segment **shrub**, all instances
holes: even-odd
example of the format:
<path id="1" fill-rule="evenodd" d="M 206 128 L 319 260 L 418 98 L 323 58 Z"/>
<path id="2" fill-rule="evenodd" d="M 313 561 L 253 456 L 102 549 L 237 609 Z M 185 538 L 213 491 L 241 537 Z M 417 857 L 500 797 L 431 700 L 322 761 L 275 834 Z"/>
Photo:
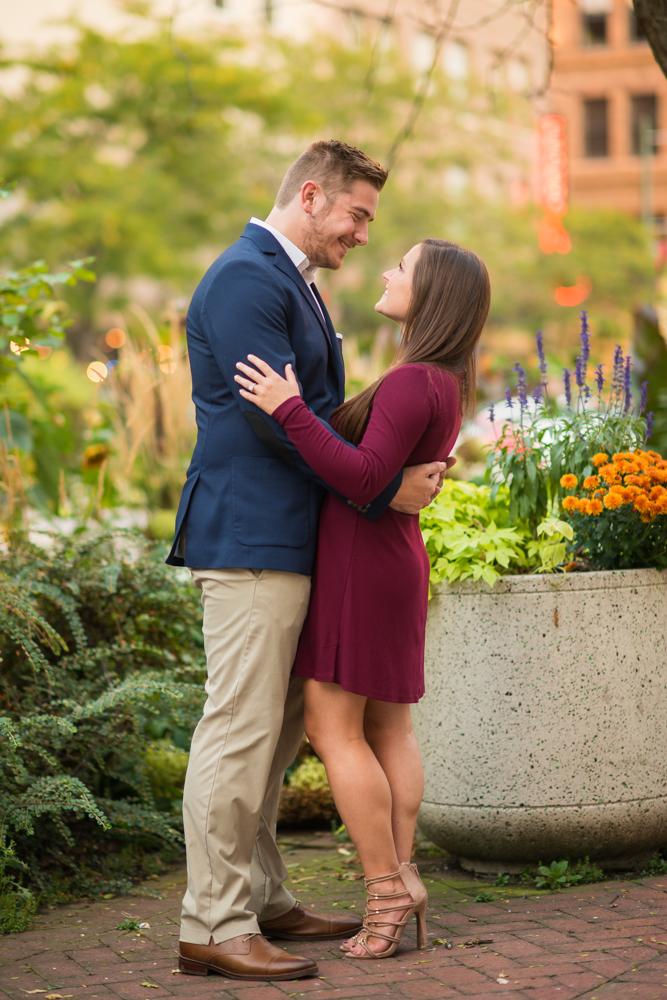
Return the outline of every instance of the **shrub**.
<path id="1" fill-rule="evenodd" d="M 0 837 L 12 836 L 25 869 L 22 878 L 42 901 L 120 891 L 131 887 L 130 877 L 146 872 L 146 857 L 153 851 L 172 850 L 182 842 L 178 818 L 159 810 L 151 783 L 150 755 L 156 738 L 186 749 L 202 705 L 202 641 L 197 593 L 163 564 L 163 550 L 134 533 L 118 531 L 89 538 L 49 537 L 47 550 L 29 543 L 24 536 L 13 536 L 0 558 L 0 774 Z"/>

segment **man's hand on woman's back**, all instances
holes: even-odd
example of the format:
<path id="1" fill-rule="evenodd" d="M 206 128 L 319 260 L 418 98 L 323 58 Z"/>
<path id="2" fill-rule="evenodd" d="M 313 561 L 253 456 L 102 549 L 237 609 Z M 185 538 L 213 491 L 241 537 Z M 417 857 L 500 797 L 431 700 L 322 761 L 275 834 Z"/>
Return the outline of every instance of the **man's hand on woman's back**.
<path id="1" fill-rule="evenodd" d="M 405 514 L 418 514 L 420 510 L 429 505 L 441 490 L 447 472 L 456 462 L 456 457 L 450 456 L 443 462 L 434 462 L 404 468 L 402 483 L 390 505 L 392 509 Z"/>

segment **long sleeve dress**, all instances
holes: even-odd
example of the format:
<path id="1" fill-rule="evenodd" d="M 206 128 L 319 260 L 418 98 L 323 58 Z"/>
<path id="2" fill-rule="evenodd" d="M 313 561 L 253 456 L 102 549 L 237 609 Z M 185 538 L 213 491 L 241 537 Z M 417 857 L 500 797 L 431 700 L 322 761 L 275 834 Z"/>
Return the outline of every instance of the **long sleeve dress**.
<path id="1" fill-rule="evenodd" d="M 424 648 L 428 593 L 429 563 L 419 528 L 419 515 L 405 515 L 389 508 L 373 523 L 350 504 L 328 493 L 322 509 L 309 610 L 300 639 L 294 670 L 295 675 L 338 684 L 345 690 L 385 702 L 416 703 L 424 694 Z M 320 423 L 299 397 L 292 397 L 276 409 L 272 415 L 282 424 L 294 446 L 317 474 L 360 508 L 370 502 L 404 466 L 445 459 L 450 454 L 461 424 L 457 378 L 434 366 L 407 363 L 391 372 L 378 388 L 363 438 L 356 448 L 336 438 Z"/>

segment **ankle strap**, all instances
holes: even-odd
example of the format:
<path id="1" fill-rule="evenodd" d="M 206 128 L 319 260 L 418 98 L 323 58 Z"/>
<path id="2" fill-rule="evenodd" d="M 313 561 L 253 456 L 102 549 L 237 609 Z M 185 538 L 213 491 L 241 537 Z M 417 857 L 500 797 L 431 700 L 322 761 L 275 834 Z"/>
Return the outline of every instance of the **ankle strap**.
<path id="1" fill-rule="evenodd" d="M 386 881 L 392 879 L 401 877 L 400 870 L 386 875 L 364 879 L 366 887 L 378 882 Z"/>

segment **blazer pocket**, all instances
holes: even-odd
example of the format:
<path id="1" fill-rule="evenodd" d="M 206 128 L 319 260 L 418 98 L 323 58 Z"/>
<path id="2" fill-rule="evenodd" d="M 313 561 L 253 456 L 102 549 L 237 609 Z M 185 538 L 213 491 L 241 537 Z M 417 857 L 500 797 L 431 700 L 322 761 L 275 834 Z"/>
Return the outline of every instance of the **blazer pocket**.
<path id="1" fill-rule="evenodd" d="M 310 536 L 310 483 L 279 459 L 244 457 L 232 457 L 232 514 L 234 535 L 237 541 L 243 545 L 300 548 L 308 544 Z"/>

